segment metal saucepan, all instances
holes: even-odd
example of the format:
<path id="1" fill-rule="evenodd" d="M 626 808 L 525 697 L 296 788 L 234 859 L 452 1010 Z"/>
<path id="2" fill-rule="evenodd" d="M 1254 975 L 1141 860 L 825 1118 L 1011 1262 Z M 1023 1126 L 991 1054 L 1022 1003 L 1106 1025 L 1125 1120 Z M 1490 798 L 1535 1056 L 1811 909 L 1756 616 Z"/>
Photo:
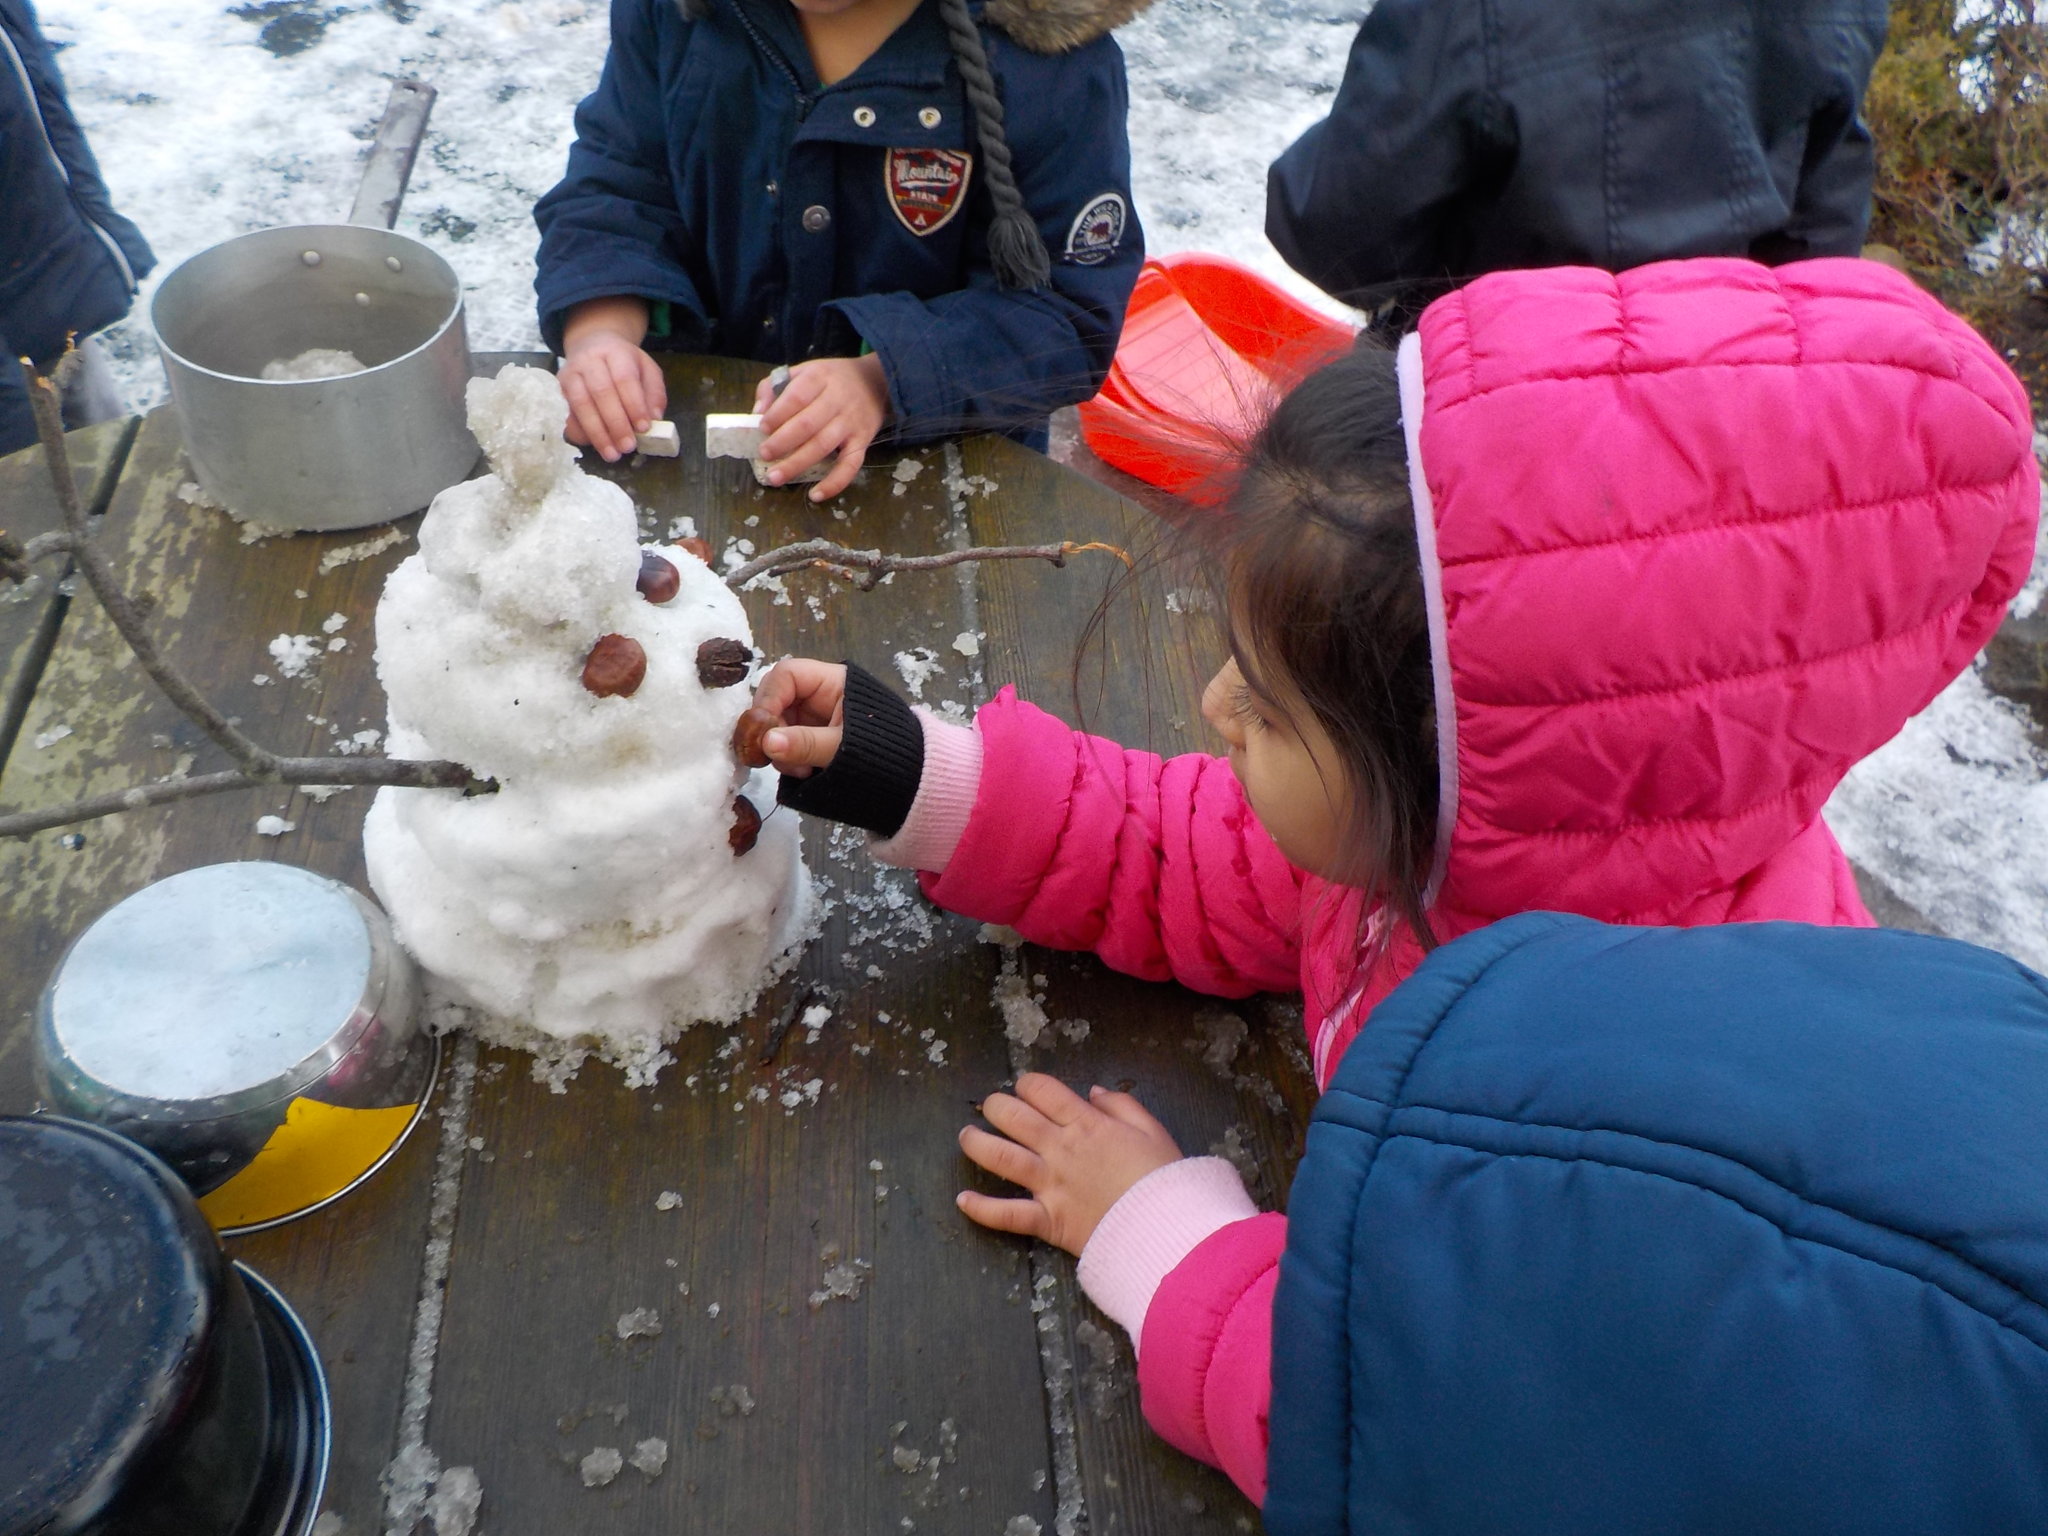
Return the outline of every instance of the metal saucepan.
<path id="1" fill-rule="evenodd" d="M 285 530 L 334 530 L 368 526 L 416 511 L 472 470 L 479 450 L 465 423 L 464 393 L 470 371 L 461 282 L 446 261 L 424 244 L 391 231 L 434 92 L 416 81 L 399 81 L 394 89 L 349 223 L 268 228 L 228 240 L 186 260 L 162 280 L 149 311 L 190 462 L 206 496 L 249 521 Z M 266 365 L 300 357 L 314 348 L 352 354 L 363 370 L 324 378 L 264 379 Z"/>

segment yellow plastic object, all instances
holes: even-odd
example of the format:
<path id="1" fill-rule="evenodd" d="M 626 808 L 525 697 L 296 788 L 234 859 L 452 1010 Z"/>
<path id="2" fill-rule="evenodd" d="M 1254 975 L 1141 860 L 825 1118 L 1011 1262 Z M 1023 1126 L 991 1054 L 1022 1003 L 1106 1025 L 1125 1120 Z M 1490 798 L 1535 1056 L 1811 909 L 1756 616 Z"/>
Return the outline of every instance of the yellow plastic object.
<path id="1" fill-rule="evenodd" d="M 218 1231 L 255 1226 L 305 1211 L 343 1192 L 370 1171 L 403 1135 L 419 1109 L 417 1103 L 375 1108 L 343 1108 L 300 1096 L 289 1103 L 285 1120 L 247 1166 L 199 1201 L 201 1209 Z"/>

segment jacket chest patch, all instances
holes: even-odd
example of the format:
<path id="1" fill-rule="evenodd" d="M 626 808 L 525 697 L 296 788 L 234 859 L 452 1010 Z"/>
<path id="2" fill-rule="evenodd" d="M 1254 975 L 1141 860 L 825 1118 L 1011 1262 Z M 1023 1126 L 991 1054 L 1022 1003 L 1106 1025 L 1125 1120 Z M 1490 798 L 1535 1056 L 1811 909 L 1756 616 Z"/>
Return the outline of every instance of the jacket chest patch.
<path id="1" fill-rule="evenodd" d="M 891 148 L 884 159 L 884 173 L 889 202 L 900 222 L 913 234 L 924 238 L 948 223 L 963 204 L 974 161 L 969 153 L 945 149 L 917 148 Z"/>

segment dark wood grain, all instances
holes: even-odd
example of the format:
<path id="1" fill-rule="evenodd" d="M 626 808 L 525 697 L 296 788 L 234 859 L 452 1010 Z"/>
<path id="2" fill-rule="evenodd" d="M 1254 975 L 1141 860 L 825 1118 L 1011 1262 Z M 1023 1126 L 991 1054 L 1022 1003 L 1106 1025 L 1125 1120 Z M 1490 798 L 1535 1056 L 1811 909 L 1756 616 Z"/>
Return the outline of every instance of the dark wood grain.
<path id="1" fill-rule="evenodd" d="M 1079 725 L 1162 754 L 1219 747 L 1200 720 L 1200 694 L 1224 652 L 1199 570 L 1180 555 L 1168 523 L 1052 465 L 1024 481 L 984 464 L 982 443 L 964 447 L 966 469 L 996 483 L 970 504 L 976 542 L 1019 543 L 1058 538 L 1116 541 L 1139 559 L 1139 571 L 1101 606 L 1099 628 L 1085 649 L 1080 646 L 1107 588 L 1025 568 L 988 567 L 980 582 L 982 621 L 989 633 L 988 684 L 1015 683 L 1021 695 Z M 1283 1205 L 1315 1095 L 1295 999 L 1220 1000 L 1114 975 L 1092 960 L 1023 946 L 1016 962 L 1051 1022 L 1022 1060 L 1082 1088 L 1094 1083 L 1131 1090 L 1171 1129 L 1186 1153 L 1230 1156 L 1263 1207 Z M 1257 1512 L 1222 1475 L 1171 1450 L 1146 1427 L 1139 1409 L 1131 1344 L 1078 1290 L 1071 1261 L 1059 1256 L 1060 1314 L 1075 1372 L 1080 1463 L 1094 1534 L 1252 1530 Z"/>

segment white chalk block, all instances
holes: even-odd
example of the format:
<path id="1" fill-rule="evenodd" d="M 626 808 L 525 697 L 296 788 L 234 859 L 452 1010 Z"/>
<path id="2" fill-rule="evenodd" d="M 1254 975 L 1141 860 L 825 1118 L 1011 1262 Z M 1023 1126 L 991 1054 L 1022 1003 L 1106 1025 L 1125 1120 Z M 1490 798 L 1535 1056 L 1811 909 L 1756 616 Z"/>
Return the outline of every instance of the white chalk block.
<path id="1" fill-rule="evenodd" d="M 765 435 L 759 415 L 710 413 L 705 416 L 705 452 L 707 458 L 728 457 L 749 459 L 757 484 L 768 485 L 766 462 L 760 456 L 760 448 Z M 815 483 L 825 477 L 835 461 L 827 460 L 792 478 L 787 484 Z"/>
<path id="2" fill-rule="evenodd" d="M 705 416 L 705 452 L 707 458 L 728 457 L 757 458 L 764 435 L 760 416 L 749 414 L 713 414 Z"/>
<path id="3" fill-rule="evenodd" d="M 680 451 L 680 443 L 676 425 L 670 420 L 656 420 L 650 424 L 649 430 L 636 436 L 636 448 L 640 453 L 660 457 L 677 457 Z"/>

